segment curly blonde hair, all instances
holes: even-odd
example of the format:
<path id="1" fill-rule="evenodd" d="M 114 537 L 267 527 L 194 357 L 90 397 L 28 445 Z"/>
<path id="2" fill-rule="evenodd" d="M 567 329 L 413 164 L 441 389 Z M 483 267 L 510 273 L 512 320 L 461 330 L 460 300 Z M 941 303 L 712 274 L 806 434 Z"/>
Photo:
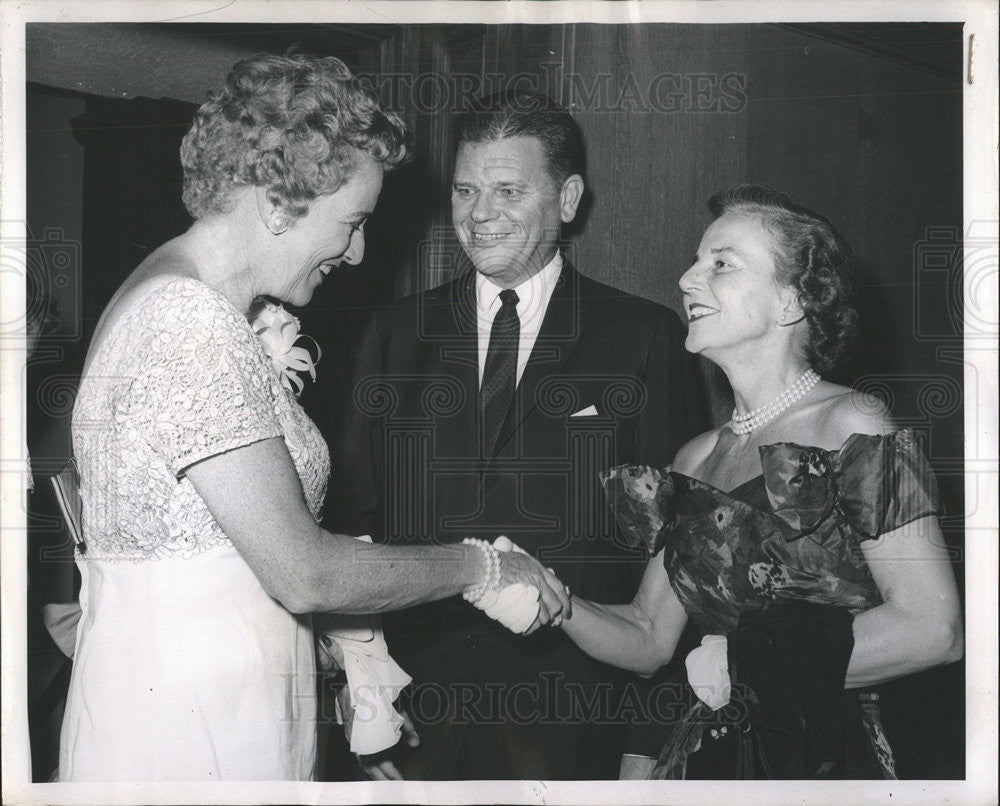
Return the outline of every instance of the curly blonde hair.
<path id="1" fill-rule="evenodd" d="M 388 171 L 409 159 L 410 141 L 403 121 L 395 114 L 382 108 L 373 92 L 362 85 L 341 60 L 333 57 L 315 58 L 299 55 L 280 56 L 263 54 L 236 63 L 222 91 L 208 95 L 210 100 L 200 107 L 179 151 L 184 173 L 182 202 L 195 220 L 211 213 L 228 211 L 234 203 L 234 190 L 247 186 L 266 188 L 267 199 L 291 221 L 305 214 L 312 199 L 334 192 L 344 184 L 365 154 Z"/>

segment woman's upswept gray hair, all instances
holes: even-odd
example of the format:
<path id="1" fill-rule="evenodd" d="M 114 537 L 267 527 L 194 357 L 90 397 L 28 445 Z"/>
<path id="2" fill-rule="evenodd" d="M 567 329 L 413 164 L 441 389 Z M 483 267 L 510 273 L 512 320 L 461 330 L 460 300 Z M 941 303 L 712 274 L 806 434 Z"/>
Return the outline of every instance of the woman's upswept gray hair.
<path id="1" fill-rule="evenodd" d="M 852 275 L 854 271 L 854 258 L 851 248 L 826 218 L 791 201 L 788 196 L 767 187 L 755 185 L 737 185 L 715 195 L 709 200 L 709 209 L 716 220 L 729 211 L 757 216 L 773 238 L 777 281 L 785 286 L 795 289 L 809 328 L 809 337 L 805 346 L 806 358 L 816 370 L 830 370 L 846 357 L 856 334 L 857 313 L 850 301 Z"/>

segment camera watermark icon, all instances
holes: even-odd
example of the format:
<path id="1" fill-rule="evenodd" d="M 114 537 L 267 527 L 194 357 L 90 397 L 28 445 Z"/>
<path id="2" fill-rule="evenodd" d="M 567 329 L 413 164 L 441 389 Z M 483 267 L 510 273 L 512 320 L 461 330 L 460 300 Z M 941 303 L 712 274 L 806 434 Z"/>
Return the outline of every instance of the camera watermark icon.
<path id="1" fill-rule="evenodd" d="M 39 339 L 62 341 L 72 341 L 80 338 L 81 306 L 82 248 L 79 241 L 67 238 L 62 228 L 45 228 L 41 238 L 34 237 L 23 221 L 2 221 L 0 225 L 0 274 L 23 277 L 26 291 L 24 311 L 7 316 L 0 324 L 0 340 L 26 337 L 30 346 Z M 58 317 L 58 327 L 47 327 Z"/>
<path id="2" fill-rule="evenodd" d="M 927 228 L 924 238 L 914 246 L 914 336 L 919 341 L 967 341 L 970 337 L 995 340 L 1000 332 L 997 304 L 1000 261 L 998 256 L 997 221 L 972 221 L 963 235 L 958 227 L 941 226 Z M 947 317 L 939 315 L 943 304 Z"/>

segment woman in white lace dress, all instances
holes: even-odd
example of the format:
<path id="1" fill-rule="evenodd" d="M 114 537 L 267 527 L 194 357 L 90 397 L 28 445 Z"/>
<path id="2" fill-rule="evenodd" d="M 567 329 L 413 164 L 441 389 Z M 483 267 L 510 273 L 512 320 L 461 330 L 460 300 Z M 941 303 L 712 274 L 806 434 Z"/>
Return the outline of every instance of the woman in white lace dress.
<path id="1" fill-rule="evenodd" d="M 569 600 L 554 577 L 525 555 L 505 554 L 502 562 L 486 546 L 460 545 L 444 550 L 376 546 L 359 553 L 355 539 L 323 532 L 317 522 L 330 465 L 323 439 L 274 369 L 246 315 L 255 299 L 264 295 L 303 306 L 332 268 L 362 260 L 364 222 L 375 206 L 384 173 L 406 159 L 406 136 L 400 118 L 384 110 L 337 59 L 263 56 L 237 63 L 224 89 L 201 107 L 182 147 L 185 204 L 196 221 L 186 233 L 159 248 L 138 267 L 114 296 L 95 330 L 74 411 L 73 436 L 84 504 L 84 545 L 79 554 L 82 615 L 61 742 L 60 780 L 144 780 L 311 779 L 315 758 L 315 662 L 310 612 L 366 613 L 393 609 L 516 580 L 540 590 L 538 625 L 558 617 Z"/>

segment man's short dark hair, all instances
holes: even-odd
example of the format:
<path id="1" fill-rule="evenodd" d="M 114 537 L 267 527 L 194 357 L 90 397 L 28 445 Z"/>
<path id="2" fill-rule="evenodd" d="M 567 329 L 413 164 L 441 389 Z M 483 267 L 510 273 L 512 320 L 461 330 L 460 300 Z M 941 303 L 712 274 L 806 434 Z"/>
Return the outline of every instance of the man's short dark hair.
<path id="1" fill-rule="evenodd" d="M 566 108 L 542 93 L 522 90 L 513 92 L 498 93 L 476 102 L 461 118 L 457 130 L 458 143 L 487 143 L 514 137 L 533 137 L 541 141 L 549 175 L 559 187 L 572 174 L 584 175 L 585 149 L 581 130 Z"/>

